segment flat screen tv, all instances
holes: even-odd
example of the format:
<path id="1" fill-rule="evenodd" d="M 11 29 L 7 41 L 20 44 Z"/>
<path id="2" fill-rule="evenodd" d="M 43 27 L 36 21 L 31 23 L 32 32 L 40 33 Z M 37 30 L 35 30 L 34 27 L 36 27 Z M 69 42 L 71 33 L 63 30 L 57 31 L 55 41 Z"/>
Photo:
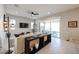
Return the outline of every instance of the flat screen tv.
<path id="1" fill-rule="evenodd" d="M 19 26 L 21 28 L 28 28 L 29 26 L 29 24 L 27 23 L 20 23 Z"/>

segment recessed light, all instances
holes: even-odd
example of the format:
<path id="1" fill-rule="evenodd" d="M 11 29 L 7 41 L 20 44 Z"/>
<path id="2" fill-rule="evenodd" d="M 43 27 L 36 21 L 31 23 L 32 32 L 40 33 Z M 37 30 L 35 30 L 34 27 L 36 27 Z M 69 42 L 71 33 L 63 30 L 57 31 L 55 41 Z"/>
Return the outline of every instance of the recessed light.
<path id="1" fill-rule="evenodd" d="M 50 12 L 47 13 L 50 14 Z"/>

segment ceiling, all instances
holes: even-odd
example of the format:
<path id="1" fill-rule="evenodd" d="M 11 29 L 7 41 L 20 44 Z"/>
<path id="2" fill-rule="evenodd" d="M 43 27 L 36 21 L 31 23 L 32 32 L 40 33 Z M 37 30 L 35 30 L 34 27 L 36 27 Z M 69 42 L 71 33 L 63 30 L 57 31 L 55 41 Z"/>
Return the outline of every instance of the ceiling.
<path id="1" fill-rule="evenodd" d="M 30 12 L 33 12 L 31 11 L 38 13 L 40 14 L 36 16 L 32 16 L 35 17 L 39 18 L 48 16 L 52 14 L 54 14 L 65 11 L 75 8 L 79 7 L 79 5 L 77 4 L 6 4 L 8 5 L 4 5 L 6 13 L 13 15 L 20 16 L 24 17 L 31 18 L 31 16 Z"/>

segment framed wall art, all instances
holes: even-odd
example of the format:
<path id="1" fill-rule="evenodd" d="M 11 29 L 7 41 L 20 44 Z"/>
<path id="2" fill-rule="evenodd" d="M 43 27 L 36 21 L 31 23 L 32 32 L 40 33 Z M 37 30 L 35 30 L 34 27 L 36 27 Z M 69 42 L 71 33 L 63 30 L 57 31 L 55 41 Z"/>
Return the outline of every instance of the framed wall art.
<path id="1" fill-rule="evenodd" d="M 78 26 L 78 22 L 76 21 L 68 21 L 68 28 L 77 28 Z"/>

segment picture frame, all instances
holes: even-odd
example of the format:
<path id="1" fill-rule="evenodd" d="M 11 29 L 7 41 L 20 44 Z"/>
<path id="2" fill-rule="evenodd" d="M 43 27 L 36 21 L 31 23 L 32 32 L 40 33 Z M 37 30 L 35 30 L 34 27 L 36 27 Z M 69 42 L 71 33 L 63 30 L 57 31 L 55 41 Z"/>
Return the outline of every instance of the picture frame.
<path id="1" fill-rule="evenodd" d="M 77 28 L 78 26 L 78 22 L 76 21 L 68 21 L 68 28 Z"/>

